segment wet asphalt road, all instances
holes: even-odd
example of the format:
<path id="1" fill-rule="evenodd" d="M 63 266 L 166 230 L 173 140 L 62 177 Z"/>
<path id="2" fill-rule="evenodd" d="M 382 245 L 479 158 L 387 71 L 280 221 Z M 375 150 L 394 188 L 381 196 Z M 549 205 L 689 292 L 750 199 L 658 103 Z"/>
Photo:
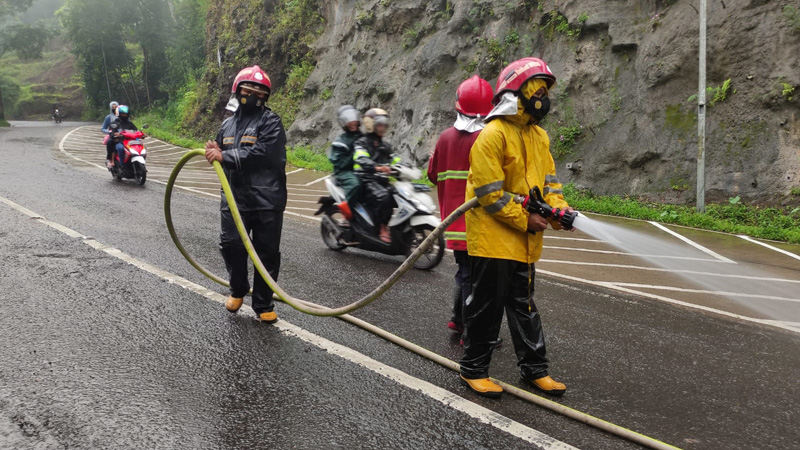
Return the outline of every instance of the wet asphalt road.
<path id="1" fill-rule="evenodd" d="M 148 274 L 0 204 L 0 448 L 461 448 L 531 448 L 529 444 L 366 369 L 243 315 L 231 315 L 219 304 Z M 793 448 L 800 439 L 799 335 L 610 291 L 538 277 L 537 304 L 543 312 L 554 376 L 568 384 L 565 404 L 684 448 L 705 449 Z M 215 291 L 224 292 L 192 269 L 173 247 L 162 222 L 163 186 L 113 182 L 107 173 L 72 163 L 53 150 L 59 138 L 72 127 L 25 124 L 0 131 L 0 195 L 56 222 Z M 477 398 L 460 385 L 455 374 L 337 320 L 307 317 L 279 304 L 281 318 L 579 448 L 617 449 L 635 446 L 507 396 L 498 402 Z M 284 227 L 282 285 L 297 296 L 333 306 L 345 304 L 370 290 L 396 268 L 397 260 L 354 251 L 337 254 L 324 249 L 316 224 L 287 216 Z M 444 326 L 449 314 L 453 262 L 448 260 L 432 273 L 411 272 L 402 283 L 357 316 L 451 358 L 459 357 L 458 341 Z M 178 191 L 174 205 L 175 222 L 186 246 L 205 264 L 222 274 L 222 262 L 216 250 L 217 201 Z M 518 384 L 511 344 L 495 352 L 492 376 Z"/>

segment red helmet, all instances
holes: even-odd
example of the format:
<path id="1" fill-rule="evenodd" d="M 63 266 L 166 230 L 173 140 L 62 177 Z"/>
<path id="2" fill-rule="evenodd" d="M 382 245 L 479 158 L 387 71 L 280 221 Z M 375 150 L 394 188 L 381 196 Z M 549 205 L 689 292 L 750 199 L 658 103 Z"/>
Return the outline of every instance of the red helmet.
<path id="1" fill-rule="evenodd" d="M 271 92 L 271 82 L 267 74 L 257 65 L 240 70 L 234 80 L 232 88 L 232 93 L 237 93 L 239 86 L 243 83 L 250 83 L 266 87 L 267 93 Z"/>
<path id="2" fill-rule="evenodd" d="M 491 85 L 485 80 L 476 75 L 474 75 L 460 84 L 457 90 L 455 108 L 459 112 L 468 116 L 486 116 L 492 111 L 492 99 L 494 94 Z"/>
<path id="3" fill-rule="evenodd" d="M 495 103 L 504 92 L 519 92 L 523 85 L 529 80 L 533 78 L 540 78 L 546 81 L 548 89 L 551 89 L 556 82 L 556 77 L 554 76 L 545 62 L 538 58 L 528 57 L 513 62 L 503 69 L 497 79 L 496 92 L 494 99 Z"/>

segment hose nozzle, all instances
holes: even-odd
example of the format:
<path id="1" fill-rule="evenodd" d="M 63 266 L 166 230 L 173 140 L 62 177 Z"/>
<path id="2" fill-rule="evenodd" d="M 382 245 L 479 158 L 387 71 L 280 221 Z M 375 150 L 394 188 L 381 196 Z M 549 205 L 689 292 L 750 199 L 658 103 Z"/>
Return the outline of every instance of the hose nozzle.
<path id="1" fill-rule="evenodd" d="M 565 209 L 554 208 L 545 202 L 538 186 L 534 186 L 530 191 L 528 197 L 523 200 L 522 205 L 530 214 L 538 214 L 547 219 L 551 219 L 557 221 L 562 228 L 566 230 L 571 230 L 578 213 L 574 211 L 571 212 Z"/>

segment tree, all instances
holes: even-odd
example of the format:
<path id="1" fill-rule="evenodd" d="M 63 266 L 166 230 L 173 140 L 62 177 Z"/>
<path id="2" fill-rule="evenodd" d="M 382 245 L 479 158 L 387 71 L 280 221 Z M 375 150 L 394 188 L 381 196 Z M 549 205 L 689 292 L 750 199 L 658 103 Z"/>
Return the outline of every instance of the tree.
<path id="1" fill-rule="evenodd" d="M 43 48 L 49 39 L 49 34 L 39 25 L 29 25 L 21 23 L 12 23 L 14 24 L 4 26 L 0 31 L 0 58 L 8 51 L 15 51 L 23 58 L 35 57 L 40 56 Z M 0 0 L 0 20 L 5 20 L 30 8 L 33 0 Z M 0 88 L 0 124 L 5 123 L 4 106 L 2 100 L 2 91 Z"/>

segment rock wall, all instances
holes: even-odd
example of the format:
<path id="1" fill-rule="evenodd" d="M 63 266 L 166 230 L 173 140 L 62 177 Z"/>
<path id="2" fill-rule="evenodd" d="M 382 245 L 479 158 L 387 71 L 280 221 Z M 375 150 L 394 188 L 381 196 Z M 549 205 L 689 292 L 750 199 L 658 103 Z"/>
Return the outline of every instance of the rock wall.
<path id="1" fill-rule="evenodd" d="M 324 29 L 312 46 L 315 68 L 306 81 L 297 117 L 290 129 L 290 141 L 322 147 L 336 136 L 335 110 L 348 102 L 363 110 L 378 105 L 392 114 L 391 140 L 409 162 L 424 163 L 439 133 L 454 121 L 455 88 L 461 81 L 476 72 L 492 83 L 505 63 L 527 55 L 545 59 L 559 79 L 545 128 L 550 132 L 560 177 L 600 193 L 642 196 L 669 202 L 692 202 L 694 198 L 696 149 L 696 103 L 689 100 L 697 91 L 698 15 L 695 2 L 686 0 L 614 0 L 506 1 L 462 0 L 422 2 L 405 0 L 334 0 L 321 3 Z M 789 190 L 800 185 L 800 17 L 800 1 L 708 0 L 708 86 L 717 88 L 708 99 L 717 99 L 707 112 L 707 200 L 720 202 L 732 196 L 763 203 L 798 202 Z M 798 86 L 796 95 L 783 93 L 787 87 Z M 721 88 L 730 79 L 728 91 Z"/>

